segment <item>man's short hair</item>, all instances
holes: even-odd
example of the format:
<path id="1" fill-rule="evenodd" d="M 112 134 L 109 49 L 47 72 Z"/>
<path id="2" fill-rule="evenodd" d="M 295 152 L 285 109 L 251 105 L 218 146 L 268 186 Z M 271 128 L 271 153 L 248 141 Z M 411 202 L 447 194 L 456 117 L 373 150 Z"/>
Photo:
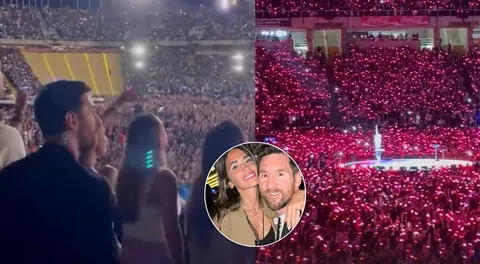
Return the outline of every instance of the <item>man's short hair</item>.
<path id="1" fill-rule="evenodd" d="M 44 137 L 47 136 L 52 136 L 59 135 L 65 131 L 65 117 L 68 112 L 78 112 L 82 105 L 82 98 L 83 94 L 87 93 L 91 90 L 84 82 L 78 81 L 67 81 L 63 80 L 50 83 L 43 87 L 35 100 L 34 109 L 35 117 L 38 123 Z"/>
<path id="2" fill-rule="evenodd" d="M 281 150 L 279 148 L 268 145 L 262 149 L 258 155 L 259 164 L 262 158 L 268 155 L 275 154 L 283 154 L 287 156 L 289 160 L 289 163 L 294 175 L 299 171 L 299 169 L 296 164 L 290 156 L 286 154 Z"/>

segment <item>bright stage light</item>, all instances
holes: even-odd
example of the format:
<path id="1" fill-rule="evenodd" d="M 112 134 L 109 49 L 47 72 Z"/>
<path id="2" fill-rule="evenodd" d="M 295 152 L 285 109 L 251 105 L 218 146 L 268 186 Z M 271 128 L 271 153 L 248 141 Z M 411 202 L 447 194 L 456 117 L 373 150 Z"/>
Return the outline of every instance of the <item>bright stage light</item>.
<path id="1" fill-rule="evenodd" d="M 145 51 L 146 51 L 144 46 L 140 44 L 135 45 L 132 49 L 132 53 L 137 56 L 141 56 L 145 55 Z"/>
<path id="2" fill-rule="evenodd" d="M 236 65 L 232 67 L 234 71 L 238 72 L 242 72 L 243 70 L 243 66 L 241 65 Z"/>
<path id="3" fill-rule="evenodd" d="M 232 58 L 237 61 L 241 61 L 245 58 L 244 57 L 242 53 L 238 53 L 234 55 L 233 54 Z"/>
<path id="4" fill-rule="evenodd" d="M 135 64 L 135 68 L 139 69 L 143 69 L 144 67 L 144 63 L 141 61 L 137 61 Z"/>
<path id="5" fill-rule="evenodd" d="M 222 11 L 227 11 L 231 8 L 232 4 L 230 0 L 217 0 L 217 4 L 219 9 Z"/>

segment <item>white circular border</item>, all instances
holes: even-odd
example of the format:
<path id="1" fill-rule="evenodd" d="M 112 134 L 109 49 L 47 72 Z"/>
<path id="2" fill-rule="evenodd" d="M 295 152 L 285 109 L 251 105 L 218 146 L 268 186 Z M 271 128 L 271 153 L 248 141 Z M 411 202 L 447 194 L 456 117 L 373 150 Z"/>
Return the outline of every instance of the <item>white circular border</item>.
<path id="1" fill-rule="evenodd" d="M 223 237 L 236 244 L 242 246 L 250 248 L 259 248 L 269 246 L 277 243 L 283 240 L 288 237 L 297 226 L 300 222 L 305 212 L 307 201 L 307 185 L 304 177 L 300 167 L 296 161 L 284 150 L 279 147 L 269 143 L 263 142 L 256 142 L 251 141 L 238 144 L 230 148 L 221 154 L 215 161 L 208 172 L 209 175 L 213 168 L 217 164 L 218 160 L 226 154 L 231 150 L 240 146 L 251 144 L 261 144 L 271 146 L 276 148 L 280 150 L 290 158 L 294 163 L 299 170 L 301 174 L 302 180 L 304 184 L 304 192 L 305 190 L 304 197 L 304 204 L 299 221 L 295 224 L 287 235 L 279 240 L 273 242 L 269 244 L 257 246 L 253 246 L 241 244 L 229 238 L 222 233 L 217 227 L 212 219 L 212 217 L 209 213 L 206 201 L 206 187 L 208 178 L 208 174 L 204 186 L 204 193 L 203 198 L 206 212 L 212 224 L 215 228 Z"/>

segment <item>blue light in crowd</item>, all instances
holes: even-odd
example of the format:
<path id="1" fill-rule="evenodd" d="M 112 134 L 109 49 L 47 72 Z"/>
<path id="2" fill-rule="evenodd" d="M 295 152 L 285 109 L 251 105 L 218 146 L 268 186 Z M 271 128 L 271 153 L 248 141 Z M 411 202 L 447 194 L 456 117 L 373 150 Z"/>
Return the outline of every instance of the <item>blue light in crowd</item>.
<path id="1" fill-rule="evenodd" d="M 265 137 L 264 140 L 264 142 L 268 143 L 272 143 L 273 144 L 277 143 L 276 138 L 274 137 Z"/>
<path id="2" fill-rule="evenodd" d="M 185 184 L 186 185 L 182 185 L 179 189 L 179 194 L 184 200 L 188 200 L 188 199 L 190 195 L 190 189 L 189 185 Z"/>

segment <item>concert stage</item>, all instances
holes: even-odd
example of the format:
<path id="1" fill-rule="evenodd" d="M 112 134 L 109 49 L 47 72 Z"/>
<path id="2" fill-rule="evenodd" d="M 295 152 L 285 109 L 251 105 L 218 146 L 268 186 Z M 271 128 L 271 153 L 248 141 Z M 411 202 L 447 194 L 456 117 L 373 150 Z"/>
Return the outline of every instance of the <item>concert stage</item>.
<path id="1" fill-rule="evenodd" d="M 473 162 L 464 160 L 440 159 L 439 160 L 431 159 L 387 159 L 378 161 L 376 160 L 369 160 L 345 163 L 343 167 L 350 168 L 356 168 L 360 167 L 369 168 L 367 167 L 374 168 L 381 170 L 395 170 L 393 171 L 404 170 L 412 171 L 419 170 L 427 170 L 445 168 L 455 166 L 469 166 L 473 165 Z"/>

